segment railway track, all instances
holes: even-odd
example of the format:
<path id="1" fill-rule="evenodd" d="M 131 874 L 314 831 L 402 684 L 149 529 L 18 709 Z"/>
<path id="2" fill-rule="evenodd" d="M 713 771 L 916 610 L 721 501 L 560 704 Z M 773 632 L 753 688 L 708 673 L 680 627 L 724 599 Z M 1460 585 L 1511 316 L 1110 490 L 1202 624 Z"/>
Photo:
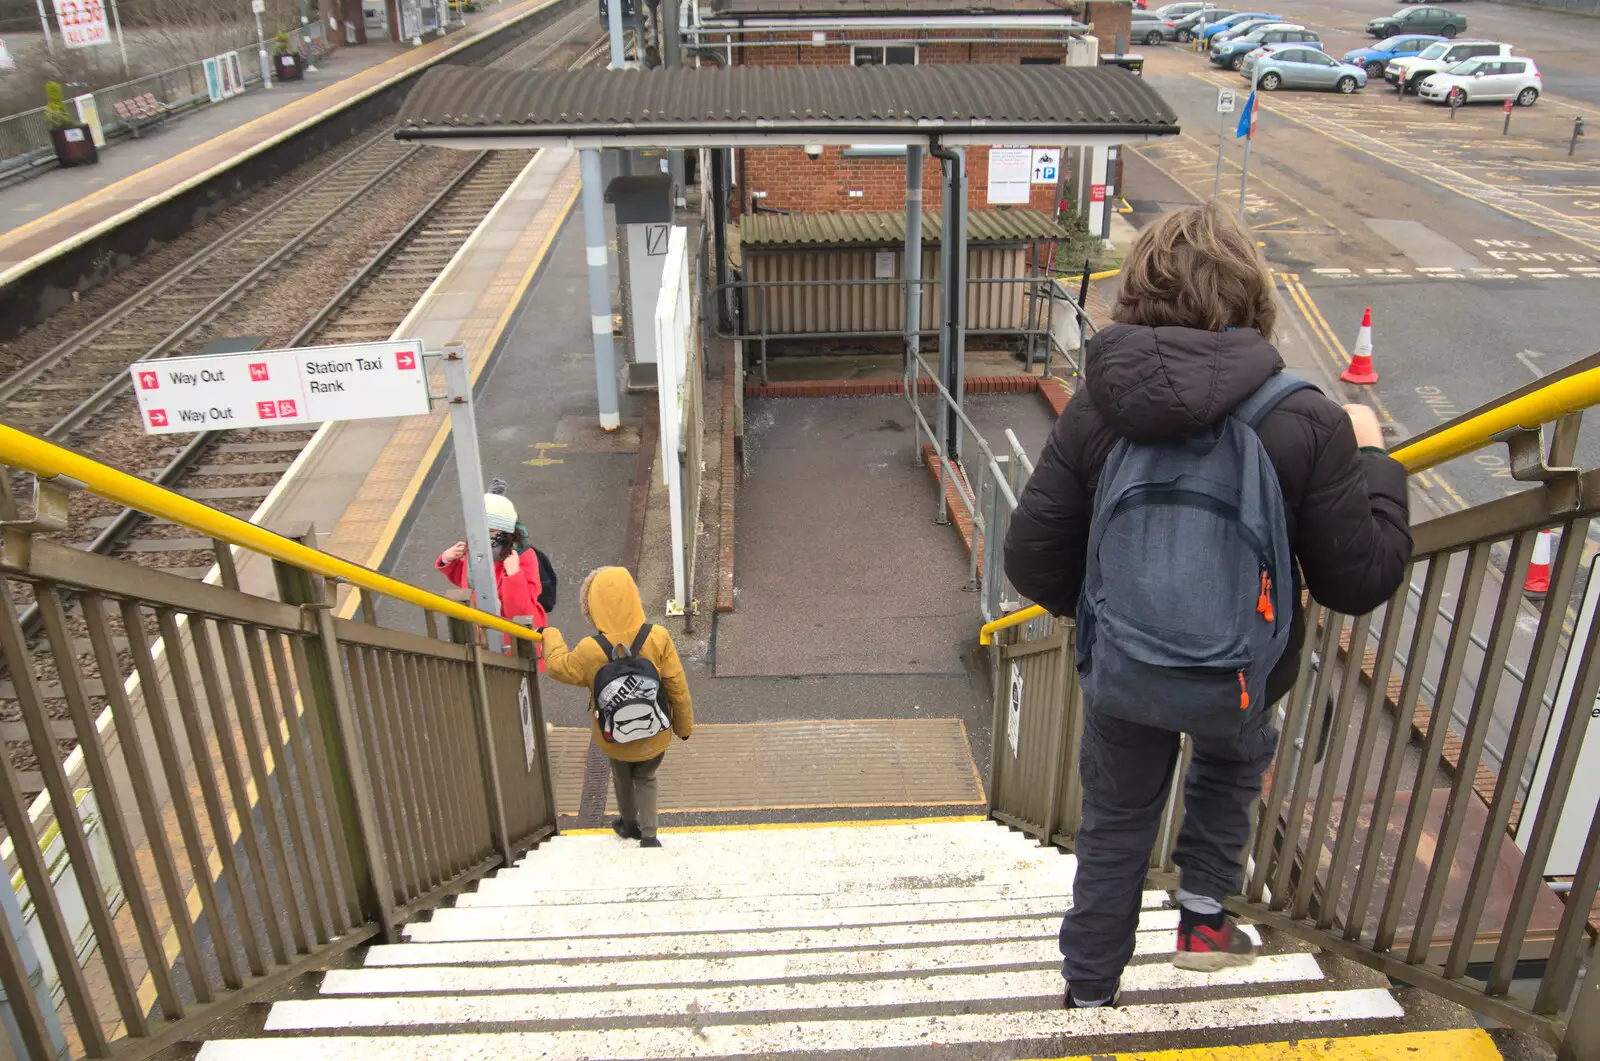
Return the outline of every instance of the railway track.
<path id="1" fill-rule="evenodd" d="M 233 324 L 253 311 L 258 316 L 274 277 L 306 264 L 339 235 L 338 221 L 382 195 L 386 185 L 428 149 L 394 142 L 389 127 L 364 140 L 326 176 L 302 184 L 0 383 L 0 399 L 7 421 L 30 432 L 97 453 L 128 470 L 225 511 L 249 519 L 315 432 L 301 427 L 204 434 L 177 440 L 144 436 L 127 382 L 133 362 L 199 352 L 210 342 L 240 332 Z M 519 151 L 473 154 L 401 228 L 374 250 L 342 287 L 308 315 L 286 347 L 386 340 L 536 153 Z M 64 539 L 93 552 L 125 554 L 132 561 L 189 577 L 202 578 L 216 561 L 212 543 L 176 526 L 75 494 L 73 519 Z M 606 43 L 587 7 L 557 21 L 491 63 L 513 70 L 533 66 L 580 67 L 596 60 Z M 17 716 L 9 676 L 0 674 L 0 734 L 28 799 L 43 789 L 35 751 Z M 30 634 L 38 617 L 24 586 L 11 584 L 12 603 Z M 63 702 L 53 702 L 63 716 L 51 726 L 63 759 L 75 744 Z M 49 659 L 39 658 L 47 699 L 61 691 L 50 682 Z M 90 692 L 100 693 L 98 678 L 90 680 Z"/>

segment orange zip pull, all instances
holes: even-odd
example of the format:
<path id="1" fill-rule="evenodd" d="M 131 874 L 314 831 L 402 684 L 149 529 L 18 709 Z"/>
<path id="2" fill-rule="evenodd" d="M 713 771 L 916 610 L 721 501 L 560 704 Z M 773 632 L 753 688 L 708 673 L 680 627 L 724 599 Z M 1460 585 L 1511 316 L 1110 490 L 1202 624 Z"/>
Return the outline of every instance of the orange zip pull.
<path id="1" fill-rule="evenodd" d="M 1272 583 L 1268 574 L 1264 569 L 1261 573 L 1260 590 L 1257 605 L 1257 610 L 1267 622 L 1271 623 L 1275 621 L 1275 611 L 1272 604 L 1271 595 Z"/>
<path id="2" fill-rule="evenodd" d="M 1238 673 L 1238 678 L 1241 689 L 1240 700 L 1240 711 L 1247 710 L 1250 704 L 1250 700 L 1247 689 L 1244 671 L 1240 670 Z"/>

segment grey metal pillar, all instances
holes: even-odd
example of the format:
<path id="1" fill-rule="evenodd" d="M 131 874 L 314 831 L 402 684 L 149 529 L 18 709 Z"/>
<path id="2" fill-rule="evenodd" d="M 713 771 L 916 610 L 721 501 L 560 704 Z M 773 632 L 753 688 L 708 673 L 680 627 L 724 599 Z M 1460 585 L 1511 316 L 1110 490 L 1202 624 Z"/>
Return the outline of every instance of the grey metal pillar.
<path id="1" fill-rule="evenodd" d="M 682 53 L 680 36 L 680 0 L 662 0 L 661 9 L 662 62 L 665 68 L 675 68 L 682 65 Z M 684 149 L 676 148 L 668 151 L 669 171 L 673 188 L 672 192 L 674 205 L 681 208 L 686 205 L 685 185 L 686 178 Z M 701 187 L 705 187 L 703 174 Z"/>
<path id="2" fill-rule="evenodd" d="M 907 145 L 906 160 L 906 230 L 904 250 L 903 275 L 905 286 L 905 371 L 910 372 L 912 360 L 920 356 L 922 236 L 923 152 L 921 145 Z"/>
<path id="3" fill-rule="evenodd" d="M 612 312 L 607 261 L 603 175 L 600 152 L 592 147 L 580 150 L 581 197 L 589 281 L 589 295 L 597 388 L 597 398 L 600 426 L 607 431 L 620 427 L 618 385 L 612 327 Z M 613 19 L 617 19 L 620 0 L 612 0 L 611 12 Z"/>
<path id="4" fill-rule="evenodd" d="M 964 148 L 954 148 L 945 153 L 936 152 L 944 161 L 945 189 L 941 244 L 942 286 L 941 381 L 958 408 L 964 401 L 964 353 L 967 291 L 966 182 Z M 952 460 L 961 460 L 961 427 L 956 408 L 944 403 L 942 407 L 944 424 L 943 437 L 946 452 Z"/>
<path id="5" fill-rule="evenodd" d="M 491 541 L 486 519 L 485 492 L 473 401 L 469 361 L 464 347 L 450 346 L 443 352 L 444 376 L 451 421 L 451 436 L 460 487 L 465 525 L 469 582 L 477 608 L 496 616 L 501 614 Z M 502 634 L 493 630 L 487 630 L 489 648 L 497 653 L 502 650 Z"/>
<path id="6" fill-rule="evenodd" d="M 623 19 L 622 4 L 625 0 L 608 0 L 608 27 L 610 47 L 610 69 L 621 69 L 626 65 L 623 46 Z"/>

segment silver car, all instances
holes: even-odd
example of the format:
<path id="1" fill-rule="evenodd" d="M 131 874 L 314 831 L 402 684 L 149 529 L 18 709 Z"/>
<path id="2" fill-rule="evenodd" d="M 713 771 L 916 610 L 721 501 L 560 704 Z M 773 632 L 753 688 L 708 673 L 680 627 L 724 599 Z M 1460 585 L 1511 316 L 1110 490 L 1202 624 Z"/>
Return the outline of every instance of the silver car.
<path id="1" fill-rule="evenodd" d="M 1147 12 L 1135 11 L 1132 18 L 1130 41 L 1136 44 L 1153 45 L 1177 39 L 1177 19 Z"/>
<path id="2" fill-rule="evenodd" d="M 1245 58 L 1240 71 L 1248 81 L 1252 79 L 1264 91 L 1288 88 L 1330 89 L 1345 94 L 1353 93 L 1366 84 L 1368 76 L 1362 67 L 1342 62 L 1319 50 L 1302 45 L 1283 45 L 1275 48 L 1255 51 Z"/>

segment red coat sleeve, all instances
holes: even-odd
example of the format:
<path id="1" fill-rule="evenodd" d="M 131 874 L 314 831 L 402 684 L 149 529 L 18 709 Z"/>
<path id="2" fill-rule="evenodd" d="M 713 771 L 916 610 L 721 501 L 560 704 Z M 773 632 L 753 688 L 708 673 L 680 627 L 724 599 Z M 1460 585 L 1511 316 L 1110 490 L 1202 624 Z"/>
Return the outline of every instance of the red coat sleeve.
<path id="1" fill-rule="evenodd" d="M 467 562 L 465 556 L 451 561 L 445 561 L 442 554 L 436 561 L 436 568 L 452 583 L 460 588 L 467 588 Z"/>
<path id="2" fill-rule="evenodd" d="M 543 611 L 539 608 L 537 600 L 539 590 L 536 557 L 530 552 L 519 556 L 519 569 L 516 575 L 507 575 L 501 562 L 496 564 L 497 587 L 500 598 L 501 613 L 503 617 L 533 616 L 536 626 L 544 626 Z"/>

